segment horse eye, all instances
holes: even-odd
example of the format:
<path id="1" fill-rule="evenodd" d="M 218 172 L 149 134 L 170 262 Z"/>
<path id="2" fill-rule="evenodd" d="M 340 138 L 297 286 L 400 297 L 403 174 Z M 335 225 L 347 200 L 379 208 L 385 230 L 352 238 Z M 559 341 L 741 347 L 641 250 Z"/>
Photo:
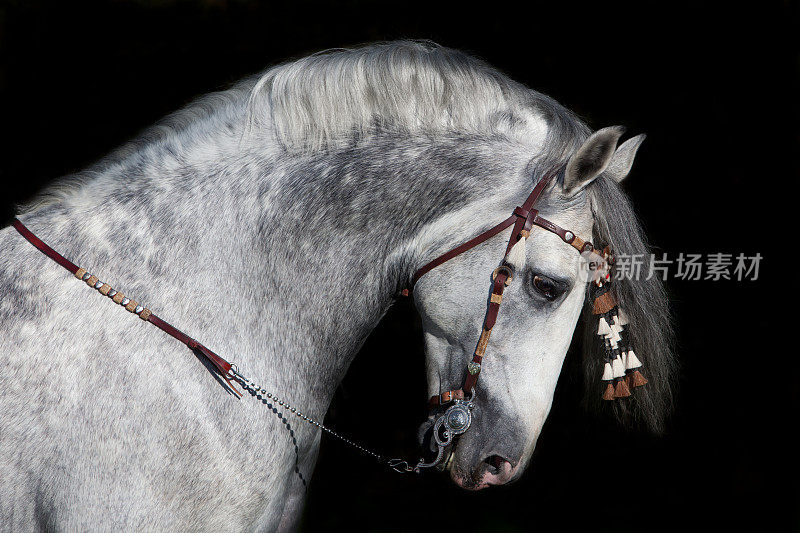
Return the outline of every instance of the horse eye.
<path id="1" fill-rule="evenodd" d="M 549 300 L 555 300 L 558 296 L 558 290 L 555 282 L 543 275 L 535 275 L 533 278 L 533 284 L 536 290 Z"/>

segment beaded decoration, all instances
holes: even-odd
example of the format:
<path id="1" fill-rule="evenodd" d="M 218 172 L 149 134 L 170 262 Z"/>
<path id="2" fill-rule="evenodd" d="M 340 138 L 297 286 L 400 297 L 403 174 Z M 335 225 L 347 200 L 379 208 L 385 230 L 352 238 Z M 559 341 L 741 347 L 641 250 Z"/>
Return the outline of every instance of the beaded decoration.
<path id="1" fill-rule="evenodd" d="M 143 320 L 147 321 L 153 313 L 150 310 L 139 304 L 138 302 L 127 297 L 122 293 L 114 289 L 108 284 L 99 280 L 97 276 L 90 274 L 85 268 L 79 268 L 74 274 L 75 277 L 83 281 L 88 285 L 104 295 L 110 298 L 116 303 L 120 305 L 130 312 L 137 315 Z"/>

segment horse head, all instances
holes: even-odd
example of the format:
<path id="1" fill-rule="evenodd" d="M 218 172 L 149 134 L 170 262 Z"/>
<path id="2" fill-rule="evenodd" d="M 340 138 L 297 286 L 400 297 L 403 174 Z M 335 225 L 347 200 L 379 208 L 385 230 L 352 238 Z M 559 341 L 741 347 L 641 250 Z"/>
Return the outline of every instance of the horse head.
<path id="1" fill-rule="evenodd" d="M 479 369 L 481 377 L 470 403 L 473 413 L 471 427 L 457 439 L 448 463 L 453 480 L 463 488 L 476 489 L 508 483 L 521 475 L 529 461 L 551 406 L 559 374 L 586 299 L 587 286 L 593 280 L 586 253 L 580 254 L 555 232 L 533 225 L 522 257 L 504 261 L 513 269 L 510 282 L 502 295 L 503 306 L 491 328 L 492 334 Z M 414 290 L 415 302 L 422 319 L 427 357 L 427 377 L 432 396 L 460 386 L 479 340 L 477 335 L 485 329 L 484 312 L 487 306 L 487 289 L 493 284 L 490 275 L 504 257 L 503 250 L 509 240 L 507 231 L 467 252 L 452 258 L 421 276 Z M 598 214 L 591 190 L 595 181 L 603 180 L 606 187 L 616 187 L 628 174 L 644 135 L 632 138 L 617 147 L 623 127 L 603 128 L 589 136 L 568 158 L 563 171 L 544 189 L 535 206 L 539 215 L 587 241 L 592 238 Z M 429 438 L 435 418 L 431 417 L 422 427 L 420 436 Z M 520 175 L 529 172 L 531 164 L 519 169 Z M 531 176 L 530 187 L 543 176 Z"/>

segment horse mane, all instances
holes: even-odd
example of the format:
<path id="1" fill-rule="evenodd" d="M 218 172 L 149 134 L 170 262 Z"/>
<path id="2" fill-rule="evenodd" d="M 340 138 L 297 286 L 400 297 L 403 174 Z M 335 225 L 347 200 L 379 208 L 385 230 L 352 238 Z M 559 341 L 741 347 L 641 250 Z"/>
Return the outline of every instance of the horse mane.
<path id="1" fill-rule="evenodd" d="M 570 111 L 551 98 L 514 81 L 482 61 L 467 54 L 425 41 L 397 41 L 347 49 L 329 50 L 277 66 L 243 80 L 227 90 L 206 95 L 165 118 L 85 170 L 61 179 L 30 203 L 17 209 L 23 213 L 63 199 L 102 173 L 137 158 L 148 158 L 156 148 L 178 149 L 210 127 L 221 130 L 230 126 L 231 120 L 243 118 L 250 132 L 266 128 L 288 152 L 310 152 L 350 145 L 382 132 L 437 136 L 498 135 L 530 143 L 531 129 L 543 120 L 547 126 L 546 137 L 535 168 L 536 176 L 566 160 L 589 134 L 589 128 Z M 613 402 L 613 408 L 620 419 L 641 422 L 659 432 L 671 407 L 674 364 L 672 322 L 663 284 L 656 276 L 649 280 L 615 280 L 616 295 L 630 320 L 628 328 L 650 383 L 637 389 L 629 400 Z M 595 218 L 594 243 L 610 244 L 616 254 L 650 254 L 632 205 L 617 184 L 601 175 L 587 190 Z M 602 408 L 600 385 L 603 351 L 592 327 L 587 327 L 583 344 L 587 404 L 591 407 Z M 584 313 L 587 324 L 595 324 L 587 306 Z"/>
<path id="2" fill-rule="evenodd" d="M 436 136 L 451 135 L 505 135 L 524 142 L 537 137 L 531 129 L 547 124 L 543 163 L 549 164 L 564 158 L 574 149 L 575 139 L 587 136 L 589 131 L 573 113 L 551 98 L 516 82 L 484 62 L 458 50 L 443 47 L 429 41 L 404 40 L 372 44 L 352 49 L 331 49 L 275 66 L 262 73 L 244 78 L 227 89 L 201 96 L 185 107 L 166 116 L 84 170 L 59 178 L 28 203 L 16 207 L 21 214 L 57 202 L 72 195 L 83 186 L 109 170 L 155 154 L 158 149 L 178 151 L 211 129 L 225 131 L 236 121 L 244 120 L 247 133 L 269 131 L 287 152 L 310 152 L 351 145 L 375 133 L 386 132 Z"/>
<path id="3" fill-rule="evenodd" d="M 530 130 L 543 120 L 548 123 L 549 129 L 562 133 L 580 125 L 571 112 L 550 98 L 516 82 L 484 62 L 465 53 L 426 41 L 396 41 L 375 44 L 353 49 L 332 49 L 275 67 L 264 73 L 254 86 L 250 98 L 250 124 L 271 127 L 280 143 L 289 151 L 311 152 L 351 144 L 376 133 L 385 132 L 432 136 L 477 134 L 514 136 L 524 142 L 536 137 Z M 552 145 L 544 151 L 552 153 Z M 552 128 L 554 121 L 560 127 Z"/>
<path id="4" fill-rule="evenodd" d="M 624 422 L 642 424 L 658 434 L 664 430 L 665 421 L 672 409 L 674 382 L 677 366 L 674 350 L 673 322 L 664 285 L 659 276 L 655 275 L 648 279 L 634 276 L 613 280 L 612 284 L 620 306 L 629 318 L 627 328 L 637 355 L 643 362 L 643 371 L 650 382 L 645 386 L 634 389 L 631 397 L 622 401 L 606 402 L 601 400 L 601 382 L 604 348 L 597 338 L 596 329 L 597 320 L 592 314 L 587 301 L 583 314 L 585 323 L 583 345 L 585 400 L 590 409 L 600 409 L 610 404 L 616 416 Z M 595 220 L 593 242 L 610 246 L 615 254 L 630 256 L 640 253 L 646 263 L 650 256 L 650 248 L 644 236 L 642 227 L 627 196 L 613 180 L 602 175 L 587 189 Z"/>
<path id="5" fill-rule="evenodd" d="M 354 143 L 381 132 L 436 136 L 473 134 L 507 136 L 523 142 L 531 137 L 532 122 L 538 119 L 547 122 L 547 136 L 533 173 L 540 175 L 567 159 L 591 131 L 578 117 L 551 98 L 519 84 L 485 63 L 462 52 L 428 42 L 398 41 L 351 49 L 330 50 L 270 69 L 255 83 L 249 101 L 250 124 L 271 127 L 280 143 L 289 151 L 311 152 Z M 650 383 L 635 390 L 627 401 L 602 402 L 600 386 L 604 353 L 595 333 L 596 318 L 591 315 L 588 297 L 584 312 L 585 402 L 590 409 L 611 409 L 622 422 L 642 424 L 660 433 L 671 410 L 675 370 L 672 319 L 663 283 L 656 276 L 648 280 L 621 279 L 614 282 L 616 294 L 630 321 L 628 329 Z M 612 180 L 601 175 L 588 190 L 595 220 L 593 242 L 608 244 L 616 254 L 649 256 L 649 248 L 637 216 L 622 189 Z"/>

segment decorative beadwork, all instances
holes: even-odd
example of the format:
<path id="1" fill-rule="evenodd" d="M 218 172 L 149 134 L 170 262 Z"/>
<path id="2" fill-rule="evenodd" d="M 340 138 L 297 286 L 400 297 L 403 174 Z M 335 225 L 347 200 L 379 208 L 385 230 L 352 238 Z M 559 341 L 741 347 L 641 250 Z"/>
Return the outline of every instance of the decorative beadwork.
<path id="1" fill-rule="evenodd" d="M 232 377 L 251 393 L 265 396 L 293 415 L 324 431 L 367 454 L 385 462 L 383 457 L 359 445 L 326 427 L 322 424 L 304 414 L 288 403 L 281 400 L 257 385 L 234 370 L 232 370 Z M 146 321 L 152 316 L 152 312 L 135 301 L 114 289 L 108 284 L 102 281 L 96 276 L 90 274 L 84 268 L 79 268 L 74 274 L 76 278 L 82 280 L 102 294 L 111 298 L 114 302 L 123 306 L 130 312 L 137 314 L 140 318 Z M 298 453 L 296 437 L 288 424 L 288 419 L 280 414 L 281 419 L 290 429 L 290 434 L 295 445 L 296 453 Z M 300 475 L 299 467 L 297 464 L 295 470 Z M 304 485 L 306 480 L 301 475 Z"/>
<path id="2" fill-rule="evenodd" d="M 148 321 L 152 315 L 152 311 L 139 304 L 138 302 L 127 297 L 122 293 L 111 287 L 109 284 L 102 281 L 96 276 L 90 273 L 84 268 L 78 268 L 74 274 L 75 277 L 85 282 L 91 287 L 97 290 L 102 294 L 111 298 L 114 302 L 123 306 L 128 311 L 138 315 L 143 320 Z"/>

